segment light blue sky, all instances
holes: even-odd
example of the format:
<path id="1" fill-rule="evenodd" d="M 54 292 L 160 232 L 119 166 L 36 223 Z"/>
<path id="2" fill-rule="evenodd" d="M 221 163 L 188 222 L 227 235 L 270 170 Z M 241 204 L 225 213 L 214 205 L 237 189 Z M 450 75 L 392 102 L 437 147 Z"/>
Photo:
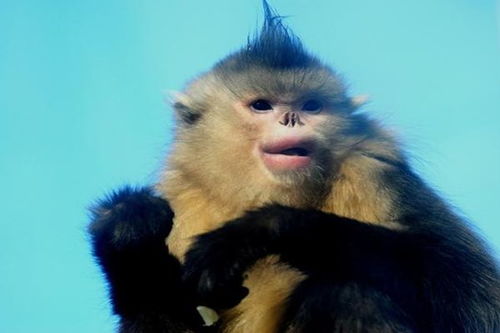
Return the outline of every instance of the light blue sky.
<path id="1" fill-rule="evenodd" d="M 0 4 L 0 176 L 2 187 L 0 194 L 0 332 L 111 332 L 114 320 L 110 316 L 102 280 L 90 256 L 84 230 L 87 220 L 85 207 L 95 198 L 123 183 L 142 184 L 154 181 L 171 133 L 170 110 L 163 101 L 167 90 L 180 90 L 185 82 L 226 54 L 242 45 L 261 20 L 260 0 L 214 0 L 210 1 L 170 0 L 88 0 L 84 1 L 40 0 L 2 0 Z M 345 75 L 353 94 L 370 94 L 372 102 L 365 108 L 401 134 L 423 176 L 478 226 L 494 246 L 500 248 L 499 208 L 500 204 L 500 61 L 498 10 L 494 0 L 349 0 L 273 0 L 273 4 L 310 49 Z"/>

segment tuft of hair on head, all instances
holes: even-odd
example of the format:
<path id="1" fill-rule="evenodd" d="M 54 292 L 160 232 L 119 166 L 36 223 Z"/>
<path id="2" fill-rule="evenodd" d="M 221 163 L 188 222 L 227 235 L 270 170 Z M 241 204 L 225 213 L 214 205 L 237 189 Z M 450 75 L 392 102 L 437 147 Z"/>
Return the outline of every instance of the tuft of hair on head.
<path id="1" fill-rule="evenodd" d="M 253 36 L 248 38 L 247 45 L 240 50 L 220 62 L 217 67 L 229 67 L 233 70 L 243 70 L 249 67 L 257 66 L 274 69 L 282 69 L 307 68 L 319 64 L 319 60 L 307 52 L 299 38 L 283 23 L 283 16 L 280 16 L 269 4 L 266 0 L 263 0 L 264 18 L 264 22 L 260 31 Z"/>

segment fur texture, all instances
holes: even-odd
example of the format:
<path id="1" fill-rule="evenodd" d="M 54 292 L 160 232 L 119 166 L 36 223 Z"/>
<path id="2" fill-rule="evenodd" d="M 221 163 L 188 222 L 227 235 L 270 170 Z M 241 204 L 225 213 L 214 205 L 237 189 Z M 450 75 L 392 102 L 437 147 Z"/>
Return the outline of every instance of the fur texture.
<path id="1" fill-rule="evenodd" d="M 224 308 L 235 303 L 237 295 L 246 295 L 241 290 L 243 275 L 257 260 L 271 254 L 279 254 L 281 261 L 299 269 L 307 277 L 292 291 L 278 332 L 496 332 L 500 329 L 498 281 L 495 264 L 488 256 L 479 240 L 455 222 L 455 217 L 449 216 L 445 228 L 454 231 L 448 234 L 438 225 L 430 229 L 427 223 L 420 223 L 424 217 L 432 225 L 432 215 L 409 215 L 402 218 L 410 226 L 404 233 L 313 210 L 301 210 L 275 205 L 248 213 L 216 230 L 200 236 L 187 255 L 185 277 L 206 304 Z"/>

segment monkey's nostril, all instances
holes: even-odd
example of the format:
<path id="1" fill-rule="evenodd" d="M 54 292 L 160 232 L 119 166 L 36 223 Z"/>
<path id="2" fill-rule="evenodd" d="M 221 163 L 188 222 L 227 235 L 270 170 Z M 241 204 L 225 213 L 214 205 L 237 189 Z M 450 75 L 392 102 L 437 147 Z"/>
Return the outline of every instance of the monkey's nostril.
<path id="1" fill-rule="evenodd" d="M 287 126 L 289 126 L 290 122 L 290 114 L 288 113 L 286 113 L 283 118 L 279 123 L 282 125 Z"/>
<path id="2" fill-rule="evenodd" d="M 299 114 L 298 114 L 295 112 L 287 112 L 279 123 L 284 126 L 290 127 L 294 127 L 296 125 L 303 125 L 303 123 L 301 122 Z"/>

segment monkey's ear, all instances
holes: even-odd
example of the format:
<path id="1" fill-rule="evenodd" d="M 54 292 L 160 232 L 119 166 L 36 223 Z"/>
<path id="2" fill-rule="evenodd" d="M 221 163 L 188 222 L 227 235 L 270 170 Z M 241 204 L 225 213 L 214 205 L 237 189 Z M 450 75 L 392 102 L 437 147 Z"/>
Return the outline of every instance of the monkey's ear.
<path id="1" fill-rule="evenodd" d="M 350 98 L 350 102 L 351 106 L 355 109 L 358 109 L 369 102 L 369 96 L 367 95 L 359 95 Z"/>
<path id="2" fill-rule="evenodd" d="M 196 123 L 199 119 L 201 117 L 201 113 L 193 107 L 190 98 L 186 95 L 180 92 L 170 92 L 170 99 L 177 116 L 184 123 L 188 125 L 192 125 Z"/>

